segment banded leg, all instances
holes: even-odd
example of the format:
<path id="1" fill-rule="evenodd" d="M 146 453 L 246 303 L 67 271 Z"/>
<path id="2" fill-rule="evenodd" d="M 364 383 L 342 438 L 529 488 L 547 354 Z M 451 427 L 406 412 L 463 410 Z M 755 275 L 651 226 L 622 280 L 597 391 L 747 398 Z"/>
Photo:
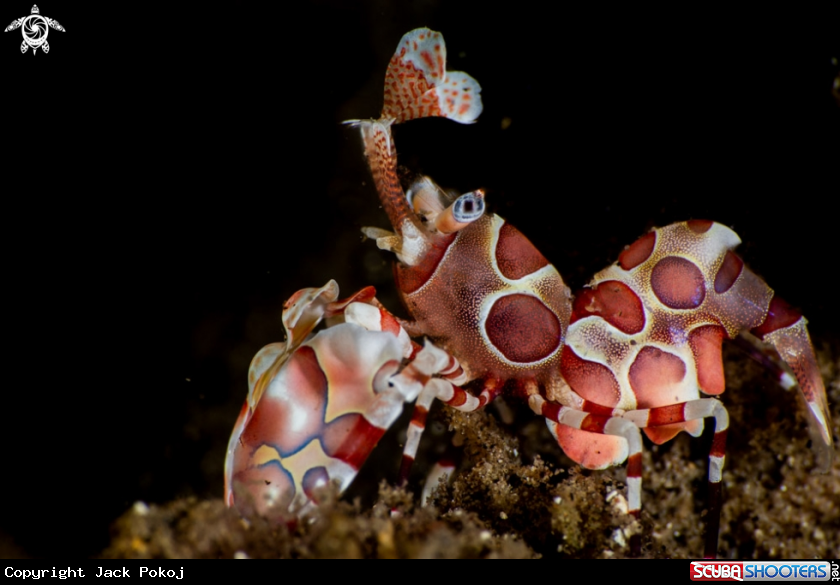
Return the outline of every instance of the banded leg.
<path id="1" fill-rule="evenodd" d="M 608 416 L 586 412 L 547 401 L 540 395 L 534 395 L 529 398 L 529 405 L 534 412 L 543 416 L 550 421 L 573 428 L 593 433 L 617 436 L 625 439 L 627 444 L 627 451 L 618 457 L 622 458 L 617 463 L 627 459 L 628 510 L 634 517 L 639 518 L 641 503 L 641 457 L 642 443 L 639 428 L 631 421 L 619 416 Z M 555 431 L 549 424 L 549 428 L 554 435 Z"/>
<path id="2" fill-rule="evenodd" d="M 473 411 L 487 404 L 495 395 L 486 390 L 477 398 L 468 393 L 457 385 L 467 381 L 466 375 L 458 360 L 429 342 L 424 347 L 409 339 L 400 321 L 373 299 L 371 304 L 354 303 L 341 308 L 346 320 L 359 324 L 372 331 L 390 331 L 399 338 L 404 348 L 404 356 L 412 360 L 401 372 L 391 378 L 391 385 L 400 386 L 404 396 L 417 396 L 400 470 L 400 483 L 405 485 L 419 445 L 429 408 L 436 398 L 460 410 Z M 412 391 L 412 387 L 421 389 Z"/>
<path id="3" fill-rule="evenodd" d="M 501 394 L 502 382 L 491 377 L 485 380 L 480 394 L 476 397 L 457 386 L 467 381 L 463 369 L 454 357 L 449 356 L 451 361 L 446 369 L 438 373 L 441 378 L 431 379 L 434 383 L 423 389 L 416 402 L 407 434 L 407 438 L 402 459 L 399 476 L 400 485 L 405 485 L 408 480 L 425 426 L 428 413 L 434 400 L 439 399 L 449 406 L 464 412 L 471 412 L 483 408 Z M 449 460 L 438 462 L 427 477 L 421 500 L 424 504 L 441 477 L 448 477 L 454 470 L 455 464 Z"/>
<path id="4" fill-rule="evenodd" d="M 573 428 L 598 434 L 617 436 L 626 439 L 627 451 L 620 454 L 616 459 L 615 465 L 627 458 L 626 478 L 628 494 L 628 513 L 638 519 L 640 515 L 641 501 L 641 478 L 642 464 L 641 451 L 642 447 L 641 434 L 637 426 L 620 416 L 621 411 L 615 411 L 615 415 L 602 415 L 575 409 L 546 401 L 541 395 L 534 395 L 529 398 L 529 405 L 534 412 L 543 416 L 550 421 Z M 639 534 L 633 534 L 630 540 L 630 554 L 637 557 L 641 551 L 641 540 Z M 549 423 L 549 429 L 557 440 L 556 428 Z M 599 410 L 593 403 L 589 403 L 591 410 Z"/>
<path id="5" fill-rule="evenodd" d="M 621 437 L 627 441 L 627 452 L 625 456 L 627 460 L 627 502 L 630 514 L 638 518 L 641 507 L 642 481 L 642 437 L 637 426 L 630 421 L 618 416 L 606 416 L 590 413 L 547 401 L 542 396 L 535 394 L 527 402 L 533 411 L 549 420 L 569 427 L 603 435 L 610 435 Z M 549 424 L 549 428 L 554 434 L 554 430 Z"/>
<path id="6" fill-rule="evenodd" d="M 624 419 L 631 421 L 640 428 L 648 428 L 713 417 L 715 418 L 715 433 L 710 451 L 708 484 L 709 490 L 709 517 L 707 529 L 704 556 L 706 558 L 716 558 L 721 508 L 721 487 L 722 471 L 725 460 L 725 448 L 729 422 L 728 412 L 721 402 L 713 398 L 704 398 L 662 407 L 629 411 L 623 415 Z"/>
<path id="7" fill-rule="evenodd" d="M 433 402 L 437 399 L 458 410 L 465 412 L 472 412 L 485 406 L 494 396 L 486 388 L 477 398 L 452 382 L 465 379 L 464 371 L 454 357 L 428 343 L 421 352 L 435 352 L 438 360 L 437 371 L 431 370 L 418 373 L 424 384 L 423 388 L 418 396 L 407 432 L 407 437 L 400 469 L 399 480 L 402 485 L 406 484 L 418 449 L 420 440 L 425 429 L 426 418 Z M 414 364 L 410 364 L 406 369 L 412 368 Z M 443 377 L 430 377 L 436 374 Z"/>

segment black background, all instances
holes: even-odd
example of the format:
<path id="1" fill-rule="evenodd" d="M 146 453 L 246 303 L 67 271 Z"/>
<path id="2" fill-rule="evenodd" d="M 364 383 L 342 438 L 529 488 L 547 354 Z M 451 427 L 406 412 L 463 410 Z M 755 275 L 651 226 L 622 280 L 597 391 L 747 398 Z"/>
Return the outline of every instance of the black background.
<path id="1" fill-rule="evenodd" d="M 766 11 L 743 14 L 703 7 L 641 11 L 512 3 L 501 11 L 484 2 L 390 1 L 224 4 L 173 2 L 128 9 L 125 4 L 40 3 L 41 14 L 58 20 L 68 31 L 50 31 L 50 54 L 19 54 L 20 31 L 0 34 L 2 81 L 2 221 L 5 379 L 1 397 L 3 456 L 0 553 L 75 557 L 95 554 L 107 544 L 109 523 L 138 499 L 158 503 L 181 495 L 221 496 L 223 450 L 245 392 L 248 361 L 261 345 L 281 339 L 281 304 L 294 290 L 336 278 L 345 294 L 374 283 L 385 303 L 396 309 L 387 255 L 359 236 L 361 225 L 387 226 L 367 174 L 357 134 L 340 121 L 378 115 L 385 67 L 402 34 L 421 25 L 444 33 L 451 69 L 467 71 L 481 82 L 485 109 L 477 124 L 465 127 L 445 120 L 417 121 L 395 130 L 401 165 L 462 191 L 486 187 L 489 207 L 522 229 L 576 289 L 650 227 L 688 218 L 710 218 L 732 226 L 744 240 L 740 253 L 787 300 L 803 309 L 819 342 L 840 330 L 837 308 L 838 197 L 840 109 L 830 92 L 839 37 L 829 15 L 800 16 Z M 28 2 L 4 2 L 0 26 L 29 13 Z"/>

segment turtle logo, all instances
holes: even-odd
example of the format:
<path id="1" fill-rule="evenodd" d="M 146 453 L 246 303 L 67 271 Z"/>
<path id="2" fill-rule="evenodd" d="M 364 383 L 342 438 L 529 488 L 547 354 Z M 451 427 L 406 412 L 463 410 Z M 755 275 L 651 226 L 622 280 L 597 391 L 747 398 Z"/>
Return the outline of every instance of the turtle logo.
<path id="1" fill-rule="evenodd" d="M 23 17 L 12 22 L 3 32 L 7 32 L 21 27 L 24 40 L 20 47 L 22 53 L 25 53 L 30 46 L 33 50 L 34 55 L 39 47 L 44 53 L 48 53 L 50 49 L 47 39 L 49 27 L 65 33 L 65 29 L 55 20 L 40 15 L 37 5 L 33 5 L 30 15 Z"/>

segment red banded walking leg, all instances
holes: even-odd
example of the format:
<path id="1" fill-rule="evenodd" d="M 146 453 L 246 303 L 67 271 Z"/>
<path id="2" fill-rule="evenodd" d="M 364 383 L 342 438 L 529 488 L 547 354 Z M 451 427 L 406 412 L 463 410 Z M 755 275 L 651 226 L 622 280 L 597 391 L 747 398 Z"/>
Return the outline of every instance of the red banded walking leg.
<path id="1" fill-rule="evenodd" d="M 550 420 L 569 427 L 599 434 L 620 436 L 627 440 L 628 453 L 620 453 L 615 459 L 618 464 L 626 457 L 628 461 L 627 469 L 628 501 L 629 512 L 638 518 L 641 505 L 641 437 L 638 429 L 662 426 L 710 417 L 715 417 L 715 435 L 710 454 L 709 478 L 710 514 L 704 555 L 708 558 L 714 557 L 716 553 L 721 503 L 720 484 L 725 456 L 725 444 L 729 421 L 728 414 L 722 403 L 715 399 L 700 399 L 663 407 L 635 410 L 623 413 L 617 409 L 612 416 L 601 413 L 606 410 L 590 404 L 589 409 L 602 414 L 595 414 L 574 409 L 545 401 L 540 395 L 531 396 L 529 403 L 534 411 Z M 636 539 L 631 539 L 631 552 L 638 555 L 640 542 Z"/>
<path id="2" fill-rule="evenodd" d="M 715 432 L 710 452 L 708 484 L 709 488 L 709 515 L 704 554 L 704 558 L 716 558 L 721 507 L 721 487 L 722 471 L 725 460 L 725 448 L 729 422 L 729 417 L 726 408 L 719 400 L 712 398 L 704 398 L 662 407 L 629 411 L 624 414 L 623 418 L 632 422 L 641 429 L 679 423 L 711 417 L 715 417 Z"/>
<path id="3" fill-rule="evenodd" d="M 494 396 L 490 390 L 484 389 L 477 398 L 452 382 L 462 382 L 465 378 L 464 372 L 457 360 L 428 341 L 424 348 L 418 353 L 418 357 L 425 352 L 435 356 L 434 366 L 423 371 L 412 362 L 406 369 L 413 368 L 417 375 L 424 385 L 416 401 L 411 422 L 408 428 L 406 441 L 401 464 L 399 482 L 404 485 L 406 483 L 417 452 L 429 410 L 434 400 L 437 399 L 458 410 L 465 412 L 472 412 L 485 406 Z M 431 377 L 435 375 L 442 377 Z"/>
<path id="4" fill-rule="evenodd" d="M 615 465 L 627 459 L 628 510 L 634 517 L 639 518 L 641 502 L 641 455 L 642 443 L 639 428 L 633 422 L 621 417 L 621 410 L 612 415 L 595 414 L 549 402 L 539 395 L 532 395 L 529 399 L 529 405 L 534 412 L 543 416 L 551 421 L 573 428 L 598 434 L 618 436 L 624 438 L 627 443 L 627 450 L 616 457 Z M 555 429 L 549 424 L 549 428 L 554 435 Z"/>

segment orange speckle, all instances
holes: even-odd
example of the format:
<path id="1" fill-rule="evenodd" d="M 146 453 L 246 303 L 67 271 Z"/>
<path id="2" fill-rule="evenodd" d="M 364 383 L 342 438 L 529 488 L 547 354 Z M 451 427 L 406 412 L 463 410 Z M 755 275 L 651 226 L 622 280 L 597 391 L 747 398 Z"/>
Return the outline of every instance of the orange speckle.
<path id="1" fill-rule="evenodd" d="M 459 109 L 459 114 L 463 115 L 464 114 L 469 110 L 470 106 L 468 103 L 462 103 L 462 104 Z"/>
<path id="2" fill-rule="evenodd" d="M 439 44 L 435 44 L 434 46 L 434 50 L 436 51 L 440 51 L 440 46 Z"/>
<path id="3" fill-rule="evenodd" d="M 425 39 L 425 35 L 424 34 L 420 34 L 419 37 L 420 40 L 424 40 Z"/>
<path id="4" fill-rule="evenodd" d="M 424 51 L 419 54 L 429 69 L 433 69 L 435 64 L 434 60 L 433 60 L 431 55 L 426 51 Z"/>

